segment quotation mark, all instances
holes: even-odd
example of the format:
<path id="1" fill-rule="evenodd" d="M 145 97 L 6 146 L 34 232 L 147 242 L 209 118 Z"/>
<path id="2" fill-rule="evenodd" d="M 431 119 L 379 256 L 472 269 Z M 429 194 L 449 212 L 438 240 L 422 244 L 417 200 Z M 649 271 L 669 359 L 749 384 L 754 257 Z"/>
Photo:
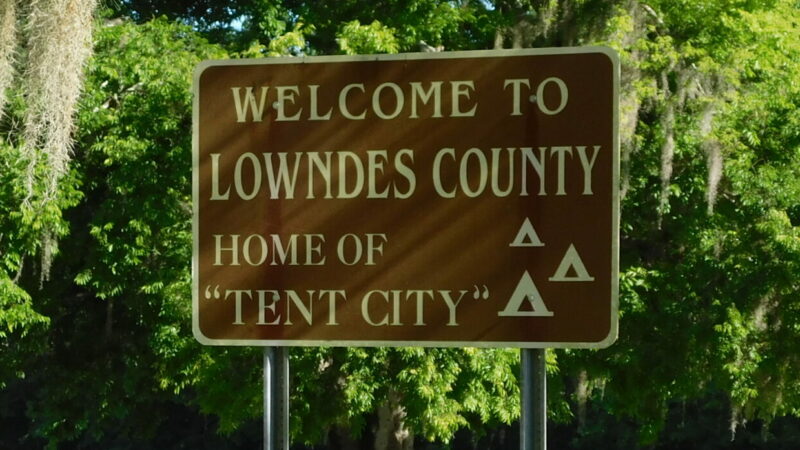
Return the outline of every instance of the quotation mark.
<path id="1" fill-rule="evenodd" d="M 221 295 L 219 291 L 219 285 L 215 286 L 212 295 L 211 289 L 211 285 L 206 286 L 205 294 L 205 298 L 207 299 L 211 299 L 213 295 L 214 300 L 215 299 L 220 299 Z"/>
<path id="2" fill-rule="evenodd" d="M 489 298 L 489 290 L 487 286 L 486 285 L 482 285 L 483 289 L 482 293 L 480 289 L 477 285 L 473 285 L 474 287 L 473 298 L 477 300 L 477 299 L 481 298 L 485 300 Z"/>

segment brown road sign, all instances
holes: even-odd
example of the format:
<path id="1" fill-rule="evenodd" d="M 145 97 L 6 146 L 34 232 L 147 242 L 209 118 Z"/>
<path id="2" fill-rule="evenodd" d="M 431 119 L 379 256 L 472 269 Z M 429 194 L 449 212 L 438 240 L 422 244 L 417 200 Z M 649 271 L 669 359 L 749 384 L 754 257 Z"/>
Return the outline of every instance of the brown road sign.
<path id="1" fill-rule="evenodd" d="M 411 54 L 386 56 L 286 58 L 255 60 L 205 61 L 197 67 L 194 82 L 193 191 L 194 208 L 193 321 L 195 337 L 205 345 L 392 345 L 519 347 L 606 347 L 615 341 L 617 332 L 618 250 L 618 58 L 610 48 L 583 48 Z"/>

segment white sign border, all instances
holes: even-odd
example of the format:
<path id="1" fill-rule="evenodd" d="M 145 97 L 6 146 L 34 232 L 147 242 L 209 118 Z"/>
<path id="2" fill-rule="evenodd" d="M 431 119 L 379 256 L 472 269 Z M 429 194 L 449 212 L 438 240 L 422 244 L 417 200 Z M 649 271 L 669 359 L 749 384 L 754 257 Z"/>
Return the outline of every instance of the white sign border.
<path id="1" fill-rule="evenodd" d="M 619 324 L 619 232 L 620 210 L 619 185 L 620 170 L 619 161 L 619 100 L 620 66 L 618 53 L 610 47 L 600 46 L 486 50 L 368 55 L 322 56 L 215 60 L 205 60 L 198 63 L 193 74 L 192 150 L 192 328 L 195 339 L 203 345 L 222 346 L 296 346 L 359 347 L 465 347 L 490 348 L 551 348 L 600 349 L 609 347 L 617 340 Z M 613 74 L 612 91 L 613 106 L 612 117 L 612 199 L 611 306 L 610 330 L 608 336 L 597 342 L 537 342 L 451 341 L 409 341 L 315 340 L 260 340 L 238 339 L 211 339 L 202 334 L 199 323 L 200 286 L 199 282 L 199 82 L 203 72 L 208 68 L 218 66 L 327 63 L 373 61 L 393 61 L 435 59 L 463 59 L 574 54 L 589 54 L 593 53 L 605 54 L 611 61 Z"/>

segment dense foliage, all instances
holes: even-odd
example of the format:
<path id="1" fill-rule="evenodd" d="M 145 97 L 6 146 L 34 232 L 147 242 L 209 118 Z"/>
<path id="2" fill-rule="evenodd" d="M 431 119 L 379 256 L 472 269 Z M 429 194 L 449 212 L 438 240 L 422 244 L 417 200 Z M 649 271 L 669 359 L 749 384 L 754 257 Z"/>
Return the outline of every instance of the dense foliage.
<path id="1" fill-rule="evenodd" d="M 800 443 L 800 388 L 795 379 L 800 370 L 800 72 L 800 6 L 795 0 L 621 1 L 579 0 L 401 0 L 316 2 L 296 0 L 183 1 L 114 0 L 98 12 L 93 49 L 77 116 L 70 174 L 61 179 L 55 198 L 39 203 L 24 188 L 27 167 L 15 129 L 28 108 L 23 85 L 12 85 L 0 134 L 0 448 L 243 448 L 259 441 L 261 406 L 261 350 L 202 347 L 192 338 L 190 280 L 191 75 L 201 59 L 603 44 L 617 49 L 623 64 L 620 126 L 623 163 L 621 239 L 620 340 L 602 351 L 571 350 L 548 353 L 549 408 L 558 448 L 796 448 Z M 359 449 L 389 431 L 399 443 L 452 442 L 460 448 L 512 445 L 504 438 L 519 415 L 518 352 L 509 350 L 312 348 L 291 350 L 293 442 Z M 49 271 L 42 264 L 58 240 L 58 249 Z"/>

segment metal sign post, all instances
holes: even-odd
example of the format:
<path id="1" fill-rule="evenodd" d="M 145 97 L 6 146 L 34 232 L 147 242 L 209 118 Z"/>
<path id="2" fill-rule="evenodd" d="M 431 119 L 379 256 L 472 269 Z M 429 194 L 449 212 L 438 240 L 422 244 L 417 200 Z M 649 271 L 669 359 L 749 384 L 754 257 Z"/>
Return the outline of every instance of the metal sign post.
<path id="1" fill-rule="evenodd" d="M 264 347 L 264 355 L 263 359 L 264 367 L 264 404 L 263 427 L 263 450 L 289 450 L 289 370 L 288 347 Z"/>
<path id="2" fill-rule="evenodd" d="M 520 429 L 520 450 L 546 450 L 547 413 L 546 378 L 545 349 L 521 349 L 521 406 Z"/>

